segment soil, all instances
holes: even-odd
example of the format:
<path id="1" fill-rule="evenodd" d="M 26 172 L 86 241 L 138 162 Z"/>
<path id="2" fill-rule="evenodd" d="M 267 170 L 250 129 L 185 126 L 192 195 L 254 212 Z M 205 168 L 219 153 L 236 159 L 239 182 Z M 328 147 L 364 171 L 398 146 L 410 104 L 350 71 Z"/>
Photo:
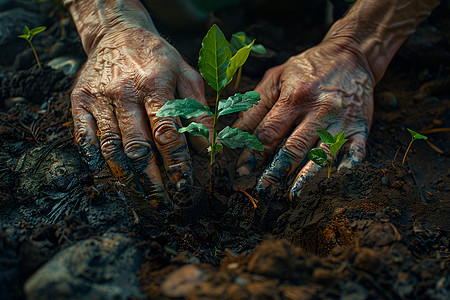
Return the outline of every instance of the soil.
<path id="1" fill-rule="evenodd" d="M 116 234 L 132 239 L 124 248 L 136 248 L 137 268 L 123 268 L 137 279 L 138 294 L 118 292 L 116 298 L 257 299 L 315 299 L 328 298 L 357 299 L 448 299 L 450 295 L 450 255 L 449 132 L 444 129 L 450 127 L 450 11 L 443 2 L 408 40 L 397 54 L 375 92 L 375 112 L 365 160 L 353 169 L 338 173 L 334 170 L 329 180 L 324 170 L 311 180 L 302 192 L 302 198 L 290 202 L 284 190 L 268 201 L 258 198 L 253 189 L 260 170 L 248 178 L 238 180 L 233 177 L 239 151 L 226 150 L 220 155 L 216 170 L 215 199 L 211 207 L 208 202 L 208 158 L 192 152 L 197 185 L 178 192 L 167 182 L 167 187 L 174 202 L 173 212 L 161 213 L 139 195 L 118 182 L 102 159 L 87 164 L 74 143 L 70 109 L 70 89 L 76 77 L 65 68 L 55 69 L 47 65 L 50 60 L 61 56 L 75 66 L 85 59 L 74 25 L 61 20 L 57 10 L 47 3 L 30 7 L 34 14 L 40 14 L 49 30 L 34 39 L 44 67 L 38 68 L 25 42 L 19 52 L 14 40 L 0 46 L 12 58 L 0 65 L 1 91 L 0 100 L 0 299 L 87 297 L 95 284 L 102 284 L 110 279 L 97 279 L 95 269 L 77 274 L 88 279 L 81 290 L 76 284 L 65 292 L 48 285 L 44 291 L 31 290 L 31 279 L 64 251 L 86 240 L 101 241 Z M 288 26 L 262 7 L 253 19 L 246 17 L 253 6 L 242 10 L 223 9 L 211 16 L 211 21 L 217 22 L 227 35 L 242 29 L 268 48 L 268 55 L 252 55 L 244 69 L 239 91 L 252 90 L 269 67 L 283 63 L 289 57 L 320 42 L 327 28 L 321 20 L 321 10 L 315 7 L 314 15 Z M 180 35 L 170 28 L 157 24 L 191 65 L 195 65 L 201 39 L 207 27 Z M 428 141 L 415 141 L 404 165 L 400 162 L 411 138 L 406 128 L 427 133 Z M 109 299 L 108 294 L 99 292 L 97 299 Z M 225 120 L 224 124 L 234 121 L 235 115 Z M 293 180 L 286 177 L 286 188 Z"/>

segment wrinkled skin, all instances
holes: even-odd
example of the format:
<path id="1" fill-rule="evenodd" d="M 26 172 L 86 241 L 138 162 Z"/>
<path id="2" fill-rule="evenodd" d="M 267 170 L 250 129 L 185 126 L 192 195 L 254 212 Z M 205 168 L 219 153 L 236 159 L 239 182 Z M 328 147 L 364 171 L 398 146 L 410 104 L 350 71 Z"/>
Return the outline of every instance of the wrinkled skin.
<path id="1" fill-rule="evenodd" d="M 310 161 L 302 168 L 298 168 L 307 155 L 308 151 L 316 145 L 328 151 L 322 142 L 318 143 L 317 129 L 325 129 L 334 134 L 346 130 L 345 137 L 349 139 L 341 151 L 345 153 L 338 168 L 351 168 L 365 157 L 365 144 L 372 121 L 374 80 L 369 67 L 363 56 L 354 49 L 346 45 L 345 39 L 331 39 L 289 59 L 285 64 L 269 69 L 255 90 L 261 94 L 261 101 L 257 106 L 242 114 L 234 125 L 244 130 L 252 130 L 264 145 L 266 152 L 252 152 L 245 149 L 238 162 L 238 176 L 246 175 L 265 162 L 267 152 L 273 152 L 285 136 L 287 139 L 259 180 L 256 188 L 264 195 L 272 195 L 291 175 L 296 178 L 290 192 L 291 199 L 298 196 L 305 181 L 319 170 L 319 166 Z"/>
<path id="2" fill-rule="evenodd" d="M 191 160 L 184 135 L 177 132 L 181 124 L 178 118 L 159 118 L 155 114 L 165 102 L 174 98 L 175 93 L 181 98 L 190 97 L 206 104 L 203 82 L 199 74 L 192 69 L 181 57 L 179 53 L 161 37 L 136 26 L 125 30 L 107 32 L 94 48 L 90 50 L 88 59 L 77 81 L 72 94 L 72 111 L 74 120 L 76 140 L 85 150 L 87 157 L 95 151 L 93 147 L 99 147 L 104 158 L 119 180 L 149 197 L 155 205 L 159 202 L 170 205 L 168 196 L 165 190 L 157 162 L 157 156 L 161 154 L 168 177 L 179 188 L 185 185 L 193 185 L 193 178 Z M 210 119 L 200 119 L 195 120 L 210 126 Z M 200 149 L 204 145 L 194 142 Z"/>

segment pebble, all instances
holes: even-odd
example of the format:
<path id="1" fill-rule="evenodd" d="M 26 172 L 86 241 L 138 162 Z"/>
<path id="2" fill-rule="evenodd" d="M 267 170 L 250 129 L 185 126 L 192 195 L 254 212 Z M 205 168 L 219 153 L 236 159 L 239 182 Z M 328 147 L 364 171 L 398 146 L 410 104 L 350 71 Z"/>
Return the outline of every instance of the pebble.
<path id="1" fill-rule="evenodd" d="M 51 67 L 56 70 L 62 70 L 65 75 L 72 75 L 76 73 L 79 69 L 82 63 L 82 60 L 74 57 L 68 56 L 61 56 L 51 60 L 48 64 Z"/>

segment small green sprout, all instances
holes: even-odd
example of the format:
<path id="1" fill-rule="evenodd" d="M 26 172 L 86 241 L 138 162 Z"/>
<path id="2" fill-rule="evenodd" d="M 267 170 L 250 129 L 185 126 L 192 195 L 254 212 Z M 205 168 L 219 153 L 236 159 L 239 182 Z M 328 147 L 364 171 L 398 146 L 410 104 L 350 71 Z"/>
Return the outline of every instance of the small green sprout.
<path id="1" fill-rule="evenodd" d="M 23 30 L 23 34 L 18 36 L 20 38 L 22 38 L 26 40 L 29 44 L 34 54 L 39 67 L 40 69 L 41 67 L 41 66 L 38 56 L 34 47 L 32 43 L 32 38 L 37 34 L 42 32 L 46 30 L 46 28 L 45 26 L 37 27 L 33 29 L 30 30 L 26 25 Z"/>
<path id="2" fill-rule="evenodd" d="M 328 178 L 330 178 L 331 170 L 334 160 L 338 152 L 348 139 L 344 139 L 345 131 L 339 133 L 334 136 L 328 132 L 324 130 L 317 130 L 319 136 L 323 143 L 329 145 L 330 150 L 331 160 L 328 160 L 327 153 L 323 149 L 319 148 L 315 148 L 310 150 L 308 154 L 308 158 L 317 164 L 323 167 L 328 166 Z"/>
<path id="3" fill-rule="evenodd" d="M 200 117 L 206 113 L 213 118 L 213 129 L 212 138 L 210 141 L 210 132 L 204 124 L 192 122 L 188 126 L 178 129 L 180 133 L 187 132 L 195 136 L 203 136 L 209 143 L 208 151 L 210 152 L 210 202 L 213 198 L 213 169 L 216 153 L 222 149 L 223 145 L 232 148 L 245 147 L 262 151 L 264 150 L 262 143 L 253 135 L 247 132 L 242 131 L 238 128 L 232 129 L 229 125 L 218 133 L 216 129 L 219 117 L 225 115 L 241 111 L 245 111 L 257 104 L 260 99 L 259 93 L 250 91 L 243 94 L 238 93 L 226 99 L 220 100 L 220 95 L 223 90 L 232 80 L 235 73 L 246 61 L 255 41 L 241 47 L 233 56 L 228 42 L 218 26 L 214 24 L 203 39 L 198 61 L 199 69 L 201 75 L 206 81 L 216 92 L 215 108 L 213 113 L 210 108 L 192 99 L 187 98 L 183 99 L 170 100 L 155 114 L 160 117 L 174 117 L 178 116 L 187 119 L 195 117 Z"/>
<path id="4" fill-rule="evenodd" d="M 233 56 L 240 48 L 244 47 L 252 42 L 252 39 L 245 34 L 245 33 L 241 31 L 232 35 L 231 39 L 230 40 L 230 48 Z M 251 49 L 251 51 L 257 54 L 266 54 L 267 52 L 264 46 L 260 44 L 254 44 Z M 238 70 L 238 74 L 235 82 L 234 89 L 236 90 L 239 84 L 241 76 L 242 70 L 242 65 Z"/>
<path id="5" fill-rule="evenodd" d="M 427 137 L 416 132 L 408 128 L 407 129 L 412 137 L 412 138 L 408 146 L 403 158 L 402 163 L 403 165 L 405 161 L 410 148 L 414 140 L 421 139 L 427 140 Z"/>

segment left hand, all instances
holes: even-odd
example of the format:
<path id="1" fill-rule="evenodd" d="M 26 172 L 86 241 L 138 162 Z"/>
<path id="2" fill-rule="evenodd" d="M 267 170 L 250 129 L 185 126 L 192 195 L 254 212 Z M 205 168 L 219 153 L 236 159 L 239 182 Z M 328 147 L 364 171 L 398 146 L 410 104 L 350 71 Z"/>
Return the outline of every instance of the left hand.
<path id="1" fill-rule="evenodd" d="M 290 176 L 295 175 L 295 181 L 290 191 L 291 199 L 298 196 L 306 179 L 321 170 L 319 166 L 310 161 L 298 172 L 297 168 L 307 156 L 308 151 L 318 142 L 317 129 L 324 129 L 334 134 L 346 130 L 345 137 L 349 139 L 342 150 L 345 154 L 337 169 L 350 168 L 362 160 L 365 155 L 365 146 L 372 120 L 374 79 L 365 57 L 344 38 L 329 39 L 297 56 L 292 57 L 284 64 L 270 69 L 255 89 L 262 96 L 259 104 L 248 111 L 241 114 L 234 126 L 244 130 L 254 130 L 254 133 L 264 145 L 266 151 L 257 153 L 245 150 L 238 161 L 237 172 L 240 176 L 248 174 L 264 163 L 268 152 L 273 152 L 289 132 L 293 129 L 282 148 L 278 151 L 269 167 L 264 171 L 255 188 L 265 196 L 273 194 Z M 317 146 L 326 149 L 325 145 L 320 142 Z"/>

